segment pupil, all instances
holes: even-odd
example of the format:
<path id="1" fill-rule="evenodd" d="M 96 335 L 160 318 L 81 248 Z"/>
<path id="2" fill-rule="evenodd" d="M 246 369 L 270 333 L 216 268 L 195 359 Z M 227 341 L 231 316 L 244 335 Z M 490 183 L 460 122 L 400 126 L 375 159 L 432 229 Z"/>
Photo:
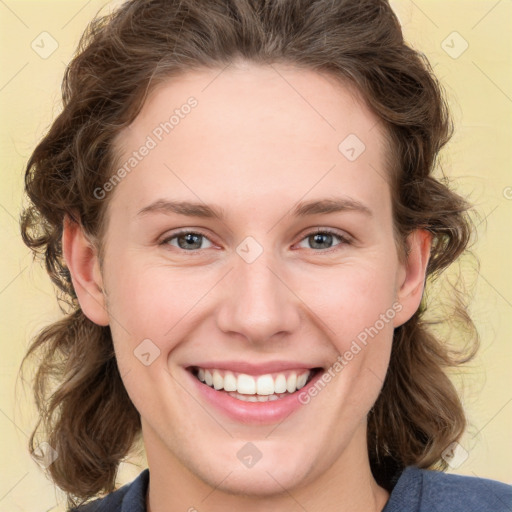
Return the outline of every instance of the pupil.
<path id="1" fill-rule="evenodd" d="M 197 235 L 190 233 L 183 235 L 182 239 L 186 241 L 182 244 L 180 243 L 181 248 L 190 248 L 190 244 L 198 243 L 197 241 L 201 236 L 202 235 Z"/>
<path id="2" fill-rule="evenodd" d="M 332 240 L 332 235 L 326 234 L 328 233 L 322 234 L 323 233 L 319 233 L 314 235 L 314 243 L 317 243 L 322 244 L 322 239 L 324 239 L 323 245 L 324 244 L 325 246 L 325 243 L 330 243 Z"/>

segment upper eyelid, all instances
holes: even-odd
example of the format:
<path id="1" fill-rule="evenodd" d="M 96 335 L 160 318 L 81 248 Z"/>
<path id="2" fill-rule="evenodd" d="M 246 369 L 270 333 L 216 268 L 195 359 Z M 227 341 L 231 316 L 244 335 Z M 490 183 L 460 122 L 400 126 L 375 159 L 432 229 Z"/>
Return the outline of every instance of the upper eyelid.
<path id="1" fill-rule="evenodd" d="M 315 228 L 312 230 L 307 232 L 300 238 L 299 242 L 301 242 L 308 237 L 314 235 L 318 233 L 325 233 L 333 235 L 337 237 L 344 243 L 349 243 L 351 244 L 354 240 L 354 238 L 346 232 L 337 230 L 333 228 Z M 320 252 L 322 251 L 317 251 Z"/>
<path id="2" fill-rule="evenodd" d="M 313 228 L 309 230 L 311 231 L 306 231 L 297 242 L 302 242 L 306 238 L 315 234 L 320 233 L 327 233 L 339 237 L 342 241 L 349 242 L 353 242 L 353 237 L 346 232 L 340 231 L 334 228 Z M 177 232 L 163 238 L 160 243 L 163 244 L 168 241 L 180 236 L 183 236 L 187 234 L 198 234 L 209 240 L 212 244 L 216 244 L 209 236 L 199 229 L 189 229 L 183 228 L 183 230 Z M 198 252 L 204 249 L 195 249 L 197 250 L 187 252 Z"/>

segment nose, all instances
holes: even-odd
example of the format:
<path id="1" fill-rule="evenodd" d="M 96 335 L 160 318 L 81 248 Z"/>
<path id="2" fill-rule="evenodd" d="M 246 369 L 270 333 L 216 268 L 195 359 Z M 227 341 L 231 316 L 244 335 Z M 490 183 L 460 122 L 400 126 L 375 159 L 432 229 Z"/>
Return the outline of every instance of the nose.
<path id="1" fill-rule="evenodd" d="M 272 256 L 269 251 L 265 251 L 253 262 L 249 263 L 237 255 L 234 256 L 234 267 L 227 277 L 227 281 L 220 308 L 218 308 L 217 325 L 224 332 L 232 335 L 237 334 L 256 344 L 264 342 L 278 335 L 284 336 L 293 332 L 299 327 L 301 316 L 301 301 L 294 292 L 286 273 L 283 268 Z"/>

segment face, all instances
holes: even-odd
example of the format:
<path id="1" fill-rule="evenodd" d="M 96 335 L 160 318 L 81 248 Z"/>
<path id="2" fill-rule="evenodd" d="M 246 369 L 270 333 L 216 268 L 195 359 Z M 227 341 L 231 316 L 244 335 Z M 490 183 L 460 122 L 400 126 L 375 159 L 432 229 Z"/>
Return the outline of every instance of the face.
<path id="1" fill-rule="evenodd" d="M 265 67 L 242 65 L 214 71 L 196 71 L 161 84 L 148 98 L 137 119 L 115 140 L 121 168 L 127 162 L 122 178 L 108 193 L 108 222 L 100 280 L 106 302 L 105 318 L 92 312 L 95 306 L 81 305 L 90 318 L 110 325 L 120 372 L 129 395 L 142 418 L 144 440 L 150 466 L 184 468 L 201 481 L 231 493 L 264 494 L 305 486 L 334 468 L 356 467 L 366 456 L 366 415 L 380 392 L 389 361 L 393 329 L 410 317 L 419 303 L 408 267 L 399 263 L 393 231 L 390 193 L 385 169 L 385 145 L 381 125 L 353 90 L 321 74 L 283 66 Z"/>

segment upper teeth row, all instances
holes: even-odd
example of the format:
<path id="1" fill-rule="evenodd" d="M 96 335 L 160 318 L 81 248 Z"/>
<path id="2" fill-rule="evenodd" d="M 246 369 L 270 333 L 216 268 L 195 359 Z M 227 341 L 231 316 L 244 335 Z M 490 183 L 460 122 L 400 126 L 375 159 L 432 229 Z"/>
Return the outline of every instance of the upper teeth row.
<path id="1" fill-rule="evenodd" d="M 292 393 L 304 386 L 311 372 L 309 370 L 303 371 L 292 371 L 287 377 L 282 373 L 277 374 L 275 378 L 270 374 L 267 374 L 256 377 L 242 373 L 236 376 L 230 371 L 223 371 L 214 369 L 210 370 L 199 368 L 197 376 L 203 382 L 217 390 L 223 389 L 228 392 L 235 391 L 241 394 L 246 394 L 271 395 L 277 393 L 283 393 L 287 392 Z"/>

